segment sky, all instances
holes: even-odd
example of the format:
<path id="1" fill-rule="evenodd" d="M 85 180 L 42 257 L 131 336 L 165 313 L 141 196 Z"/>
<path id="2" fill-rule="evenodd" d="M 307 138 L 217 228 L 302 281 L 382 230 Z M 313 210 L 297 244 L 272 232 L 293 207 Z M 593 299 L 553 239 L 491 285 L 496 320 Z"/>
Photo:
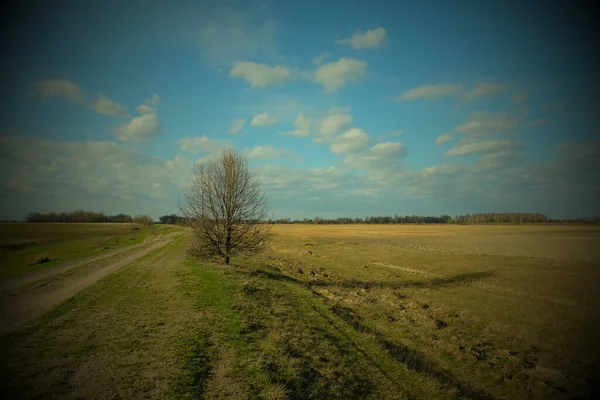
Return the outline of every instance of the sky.
<path id="1" fill-rule="evenodd" d="M 508 1 L 125 1 L 14 2 L 2 16 L 1 71 L 0 108 L 0 219 L 20 219 L 29 212 L 69 211 L 75 209 L 158 216 L 177 212 L 195 163 L 205 162 L 229 144 L 241 152 L 264 187 L 272 216 L 298 218 L 407 214 L 434 215 L 491 212 L 541 212 L 556 218 L 600 215 L 600 79 L 592 9 L 574 2 L 561 6 Z"/>

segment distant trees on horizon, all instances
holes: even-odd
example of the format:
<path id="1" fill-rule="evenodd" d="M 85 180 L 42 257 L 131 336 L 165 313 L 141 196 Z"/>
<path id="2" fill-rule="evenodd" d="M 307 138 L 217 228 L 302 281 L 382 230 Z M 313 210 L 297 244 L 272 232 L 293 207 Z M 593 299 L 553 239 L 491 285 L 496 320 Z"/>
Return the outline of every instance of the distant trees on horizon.
<path id="1" fill-rule="evenodd" d="M 154 222 L 151 216 L 145 215 L 137 215 L 133 217 L 127 214 L 106 215 L 102 212 L 98 212 L 81 210 L 75 210 L 71 212 L 51 212 L 47 213 L 31 212 L 25 217 L 25 222 L 46 222 L 69 223 L 136 223 L 150 225 Z"/>
<path id="2" fill-rule="evenodd" d="M 473 214 L 456 215 L 452 217 L 448 215 L 437 216 L 426 216 L 408 215 L 354 217 L 324 218 L 319 217 L 298 219 L 284 218 L 266 220 L 262 223 L 285 224 L 497 224 L 533 224 L 556 223 L 600 223 L 600 216 L 588 218 L 569 218 L 557 219 L 548 217 L 541 213 L 477 213 Z M 106 215 L 102 212 L 77 210 L 70 212 L 51 212 L 47 213 L 31 212 L 24 219 L 28 222 L 62 222 L 66 223 L 91 222 L 100 223 L 104 222 L 153 224 L 153 219 L 147 215 L 132 216 L 127 214 Z M 186 223 L 186 219 L 182 216 L 171 214 L 158 217 L 158 224 L 173 224 L 182 225 Z"/>

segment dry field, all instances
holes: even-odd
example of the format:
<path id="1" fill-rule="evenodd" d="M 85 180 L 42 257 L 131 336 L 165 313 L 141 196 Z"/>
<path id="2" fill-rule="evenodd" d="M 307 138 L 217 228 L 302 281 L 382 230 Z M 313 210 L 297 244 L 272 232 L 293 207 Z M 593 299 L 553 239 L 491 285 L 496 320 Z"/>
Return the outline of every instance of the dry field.
<path id="1" fill-rule="evenodd" d="M 600 228 L 581 226 L 294 225 L 275 225 L 272 245 L 265 253 L 252 257 L 234 257 L 231 267 L 189 258 L 183 229 L 159 227 L 138 231 L 131 225 L 77 226 L 49 225 L 21 225 L 18 232 L 0 231 L 5 243 L 36 243 L 3 248 L 4 271 L 0 276 L 0 304 L 3 311 L 0 330 L 0 397 L 5 398 L 34 398 L 105 399 L 113 398 L 344 399 L 448 398 L 499 399 L 593 398 L 599 387 L 600 365 L 596 342 L 600 329 L 596 311 L 600 303 L 597 283 L 600 277 Z M 31 265 L 26 262 L 42 250 L 52 256 L 53 262 Z"/>
<path id="2" fill-rule="evenodd" d="M 424 363 L 432 366 L 432 371 L 440 369 L 495 396 L 509 398 L 584 397 L 598 387 L 600 368 L 597 341 L 600 329 L 597 311 L 600 304 L 600 231 L 599 227 L 566 226 L 340 225 L 280 225 L 275 228 L 276 236 L 269 262 L 306 283 L 330 303 L 345 310 L 347 319 L 377 336 L 407 349 L 418 351 Z"/>

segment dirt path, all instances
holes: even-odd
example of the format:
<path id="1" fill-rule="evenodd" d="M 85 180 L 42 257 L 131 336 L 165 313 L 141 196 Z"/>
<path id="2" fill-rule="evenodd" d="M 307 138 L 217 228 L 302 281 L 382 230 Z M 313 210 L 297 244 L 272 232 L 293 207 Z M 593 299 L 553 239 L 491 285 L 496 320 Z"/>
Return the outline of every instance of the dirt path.
<path id="1" fill-rule="evenodd" d="M 14 330 L 21 326 L 25 323 L 40 316 L 53 307 L 94 283 L 106 275 L 127 265 L 161 247 L 167 243 L 174 237 L 181 234 L 181 232 L 175 232 L 170 234 L 153 236 L 147 239 L 144 243 L 116 251 L 69 262 L 48 270 L 38 271 L 13 279 L 3 282 L 0 286 L 0 335 Z M 32 287 L 28 285 L 36 282 L 39 283 Z"/>
<path id="2" fill-rule="evenodd" d="M 160 243 L 152 244 L 156 250 L 118 270 L 80 292 L 67 303 L 63 303 L 48 314 L 30 324 L 31 329 L 23 330 L 13 336 L 5 334 L 6 341 L 0 349 L 3 361 L 0 365 L 0 398 L 24 398 L 102 399 L 147 398 L 175 399 L 192 398 L 186 392 L 194 383 L 193 371 L 184 370 L 186 357 L 193 352 L 202 313 L 181 293 L 176 275 L 181 269 L 186 256 L 186 245 L 182 238 L 163 238 L 167 244 L 157 249 Z"/>
<path id="3" fill-rule="evenodd" d="M 147 238 L 141 243 L 85 257 L 79 258 L 45 268 L 33 271 L 14 277 L 6 279 L 0 281 L 0 297 L 8 295 L 12 292 L 17 291 L 24 286 L 50 279 L 73 269 L 120 254 L 126 253 L 139 248 L 144 247 L 161 239 L 161 235 L 154 235 Z"/>

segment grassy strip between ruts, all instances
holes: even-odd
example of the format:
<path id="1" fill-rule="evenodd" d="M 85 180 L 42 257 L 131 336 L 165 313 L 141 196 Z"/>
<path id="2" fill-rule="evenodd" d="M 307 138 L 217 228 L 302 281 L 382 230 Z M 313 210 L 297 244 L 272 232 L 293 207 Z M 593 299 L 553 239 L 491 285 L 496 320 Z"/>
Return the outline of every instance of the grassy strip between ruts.
<path id="1" fill-rule="evenodd" d="M 429 375 L 412 371 L 403 363 L 370 332 L 358 329 L 304 285 L 275 270 L 254 265 L 250 260 L 244 260 L 242 265 L 230 267 L 186 261 L 186 268 L 176 272 L 182 290 L 194 303 L 202 316 L 195 341 L 189 341 L 185 384 L 180 385 L 181 390 L 191 384 L 194 388 L 191 392 L 197 398 L 267 398 L 271 399 L 396 398 L 451 398 L 461 394 L 459 388 L 449 386 Z"/>

